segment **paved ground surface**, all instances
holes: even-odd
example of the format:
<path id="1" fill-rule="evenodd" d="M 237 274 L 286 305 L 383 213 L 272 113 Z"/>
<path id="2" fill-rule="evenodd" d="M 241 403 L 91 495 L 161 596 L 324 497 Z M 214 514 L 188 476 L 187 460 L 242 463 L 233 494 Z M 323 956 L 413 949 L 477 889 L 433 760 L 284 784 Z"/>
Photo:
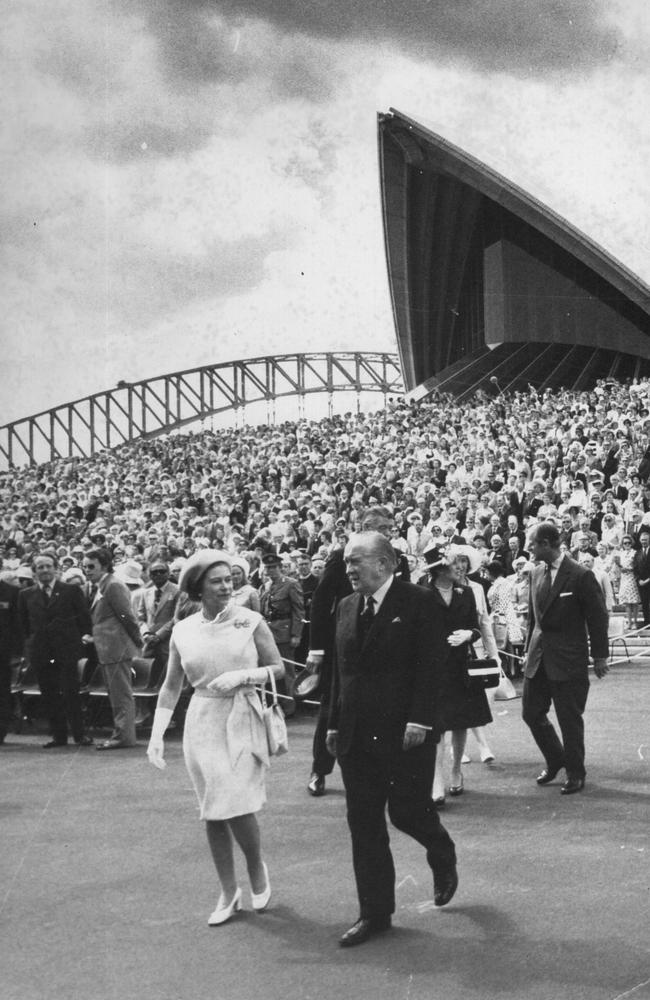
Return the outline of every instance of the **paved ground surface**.
<path id="1" fill-rule="evenodd" d="M 408 1000 L 525 998 L 529 1000 L 647 1000 L 650 996 L 650 666 L 647 661 L 616 668 L 604 681 L 592 684 L 587 716 L 588 786 L 580 796 L 560 797 L 558 784 L 540 790 L 533 781 L 540 762 L 519 717 L 520 701 L 497 703 L 491 741 L 498 760 L 491 767 L 474 762 L 466 767 L 466 793 L 448 806 L 443 818 L 457 844 L 461 884 L 455 900 L 443 911 L 433 908 L 431 883 L 421 848 L 395 831 L 392 839 L 399 884 L 395 930 L 356 949 L 340 950 L 336 939 L 357 916 L 340 774 L 334 774 L 325 798 L 313 801 L 306 793 L 313 719 L 303 716 L 291 722 L 291 754 L 275 762 L 268 783 L 269 803 L 262 815 L 265 849 L 274 888 L 271 909 L 261 916 L 248 910 L 221 928 L 207 928 L 206 919 L 219 894 L 177 740 L 170 740 L 166 772 L 148 766 L 143 749 L 100 754 L 91 749 L 41 750 L 42 734 L 13 735 L 1 750 L 2 999 L 7 1000 L 310 1000 Z"/>

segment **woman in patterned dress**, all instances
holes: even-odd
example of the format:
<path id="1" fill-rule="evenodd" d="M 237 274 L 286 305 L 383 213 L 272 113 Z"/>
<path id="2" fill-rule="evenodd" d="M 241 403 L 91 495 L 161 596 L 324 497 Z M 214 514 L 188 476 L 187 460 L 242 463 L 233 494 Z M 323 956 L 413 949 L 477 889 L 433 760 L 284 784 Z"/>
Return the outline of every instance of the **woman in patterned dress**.
<path id="1" fill-rule="evenodd" d="M 620 571 L 620 579 L 618 595 L 618 602 L 625 606 L 627 617 L 627 627 L 636 628 L 638 624 L 637 619 L 640 601 L 640 596 L 633 567 L 634 557 L 633 538 L 627 533 L 621 540 L 621 547 L 615 558 Z"/>

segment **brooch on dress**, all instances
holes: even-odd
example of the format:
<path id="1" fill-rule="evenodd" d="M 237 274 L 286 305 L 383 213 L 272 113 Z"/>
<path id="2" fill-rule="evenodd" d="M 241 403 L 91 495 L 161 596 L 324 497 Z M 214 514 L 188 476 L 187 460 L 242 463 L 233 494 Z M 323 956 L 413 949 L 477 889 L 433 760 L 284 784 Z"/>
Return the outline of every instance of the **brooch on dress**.
<path id="1" fill-rule="evenodd" d="M 233 626 L 236 628 L 249 628 L 251 624 L 249 620 L 243 619 L 235 619 L 233 622 Z"/>

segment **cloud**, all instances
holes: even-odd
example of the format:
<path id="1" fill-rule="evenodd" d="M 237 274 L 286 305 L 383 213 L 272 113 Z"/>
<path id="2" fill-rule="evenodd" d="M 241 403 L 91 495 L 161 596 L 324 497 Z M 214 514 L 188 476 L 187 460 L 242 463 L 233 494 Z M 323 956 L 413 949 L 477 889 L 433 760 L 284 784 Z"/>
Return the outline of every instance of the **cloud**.
<path id="1" fill-rule="evenodd" d="M 215 11 L 243 27 L 247 21 L 266 20 L 285 35 L 360 43 L 396 45 L 412 57 L 437 60 L 460 59 L 477 68 L 507 72 L 518 76 L 558 70 L 577 72 L 608 61 L 616 55 L 621 33 L 608 21 L 601 0 L 445 0 L 412 0 L 406 5 L 368 0 L 332 0 L 326 4 L 291 0 L 166 0 L 149 19 L 156 27 L 178 69 L 193 76 L 216 71 L 221 56 L 215 52 L 210 27 Z M 187 58 L 194 51 L 196 59 Z"/>
<path id="2" fill-rule="evenodd" d="M 263 101 L 301 98 L 320 103 L 326 101 L 332 90 L 334 60 L 320 35 L 314 40 L 293 31 L 287 33 L 281 24 L 275 25 L 272 20 L 258 17 L 254 8 L 245 17 L 235 8 L 229 14 L 219 4 L 194 2 L 185 0 L 136 0 L 128 0 L 124 7 L 125 12 L 140 8 L 145 29 L 155 41 L 164 74 L 177 90 L 185 89 L 197 100 L 197 89 L 225 81 L 234 86 L 251 81 Z"/>
<path id="3" fill-rule="evenodd" d="M 384 256 L 376 148 L 376 112 L 393 106 L 413 116 L 537 195 L 642 274 L 648 246 L 645 167 L 650 153 L 644 115 L 647 61 L 638 57 L 647 41 L 647 17 L 631 18 L 629 0 L 605 24 L 596 4 L 459 0 L 402 6 L 381 3 L 329 4 L 175 0 L 23 0 L 6 19 L 4 62 L 12 82 L 0 95 L 6 137 L 0 207 L 3 242 L 3 381 L 15 391 L 5 394 L 4 420 L 131 379 L 223 360 L 303 349 L 395 349 Z"/>

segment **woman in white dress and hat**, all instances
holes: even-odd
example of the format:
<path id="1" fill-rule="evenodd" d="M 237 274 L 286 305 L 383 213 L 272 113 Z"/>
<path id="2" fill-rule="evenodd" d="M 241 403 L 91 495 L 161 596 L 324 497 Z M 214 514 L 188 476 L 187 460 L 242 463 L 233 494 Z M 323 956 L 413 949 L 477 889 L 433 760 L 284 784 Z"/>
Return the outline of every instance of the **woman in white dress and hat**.
<path id="1" fill-rule="evenodd" d="M 231 557 L 231 572 L 233 587 L 233 599 L 238 606 L 246 607 L 253 611 L 260 612 L 260 600 L 258 590 L 249 583 L 250 569 L 250 564 L 244 557 L 235 555 Z"/>
<path id="2" fill-rule="evenodd" d="M 163 736 L 179 698 L 185 675 L 194 690 L 185 720 L 183 743 L 185 762 L 199 802 L 200 818 L 206 822 L 207 838 L 221 887 L 221 895 L 208 921 L 211 926 L 224 923 L 242 907 L 242 895 L 236 876 L 233 846 L 235 840 L 244 853 L 250 884 L 253 910 L 263 910 L 268 904 L 271 893 L 268 871 L 262 857 L 257 813 L 265 802 L 265 774 L 269 759 L 261 702 L 254 687 L 267 681 L 269 668 L 277 679 L 283 676 L 284 668 L 270 630 L 260 614 L 234 603 L 230 556 L 225 552 L 204 548 L 189 558 L 179 578 L 179 587 L 202 605 L 199 611 L 176 623 L 172 632 L 167 673 L 159 695 L 147 754 L 152 764 L 162 769 L 165 765 Z"/>

